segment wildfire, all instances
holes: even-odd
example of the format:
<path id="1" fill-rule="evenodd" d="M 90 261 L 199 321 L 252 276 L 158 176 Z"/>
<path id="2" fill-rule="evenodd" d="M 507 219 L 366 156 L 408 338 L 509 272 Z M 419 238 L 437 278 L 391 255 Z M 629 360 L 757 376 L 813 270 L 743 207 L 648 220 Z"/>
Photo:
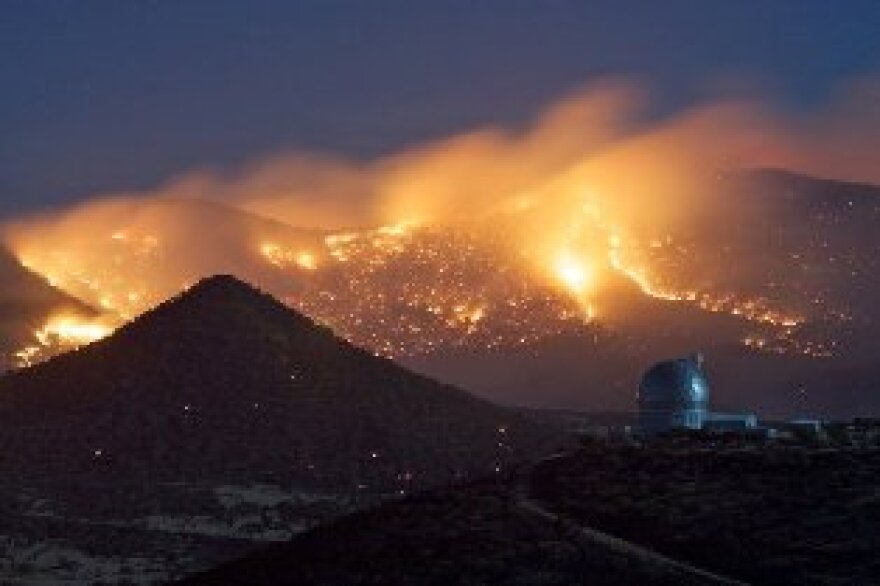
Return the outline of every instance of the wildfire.
<path id="1" fill-rule="evenodd" d="M 567 251 L 564 251 L 557 256 L 554 263 L 554 270 L 559 280 L 571 291 L 579 297 L 584 295 L 594 283 L 595 275 L 593 268 L 584 261 Z"/>
<path id="2" fill-rule="evenodd" d="M 307 252 L 301 252 L 296 255 L 295 259 L 295 263 L 302 268 L 308 270 L 315 270 L 317 267 L 317 261 L 315 255 L 311 253 Z"/>
<path id="3" fill-rule="evenodd" d="M 96 319 L 73 315 L 62 314 L 51 316 L 44 325 L 33 333 L 34 343 L 27 346 L 16 352 L 14 356 L 17 367 L 27 367 L 65 351 L 76 349 L 106 337 L 114 331 L 115 324 L 108 323 L 106 319 Z"/>
<path id="4" fill-rule="evenodd" d="M 305 270 L 312 271 L 318 269 L 318 263 L 316 255 L 309 251 L 294 251 L 273 243 L 263 243 L 260 248 L 261 253 L 269 262 L 277 267 L 282 268 L 286 266 L 293 265 Z"/>
<path id="5" fill-rule="evenodd" d="M 168 229 L 164 221 L 134 228 L 125 223 L 103 225 L 94 239 L 64 233 L 49 247 L 46 238 L 33 238 L 19 252 L 32 269 L 48 277 L 53 284 L 106 312 L 99 321 L 57 315 L 34 335 L 34 342 L 16 355 L 18 365 L 30 365 L 64 349 L 74 348 L 106 336 L 115 326 L 134 317 L 203 276 L 227 270 L 256 283 L 358 345 L 385 356 L 412 356 L 452 347 L 491 349 L 528 345 L 561 333 L 584 332 L 603 307 L 607 275 L 617 273 L 636 285 L 643 294 L 661 301 L 691 304 L 706 311 L 727 314 L 762 327 L 760 334 L 774 341 L 763 346 L 741 339 L 742 344 L 758 350 L 801 351 L 803 343 L 796 334 L 804 319 L 759 298 L 671 285 L 663 279 L 662 263 L 655 261 L 676 248 L 671 236 L 638 238 L 606 218 L 592 191 L 576 187 L 577 203 L 556 228 L 545 228 L 540 206 L 517 207 L 495 216 L 466 221 L 404 221 L 372 228 L 327 232 L 270 229 L 228 244 L 231 261 L 226 264 L 223 251 L 197 257 L 198 262 L 180 263 L 180 253 L 191 241 L 187 231 Z"/>
<path id="6" fill-rule="evenodd" d="M 462 346 L 493 348 L 530 343 L 574 328 L 587 329 L 583 314 L 606 313 L 603 287 L 624 277 L 649 298 L 731 316 L 770 341 L 762 347 L 796 348 L 801 337 L 822 329 L 803 327 L 808 319 L 825 322 L 829 314 L 847 310 L 818 295 L 816 263 L 851 263 L 852 275 L 873 271 L 872 265 L 859 259 L 791 256 L 802 269 L 802 279 L 788 279 L 787 267 L 764 267 L 760 259 L 737 257 L 734 248 L 753 255 L 748 219 L 721 177 L 731 161 L 756 169 L 782 164 L 767 153 L 788 153 L 787 138 L 768 135 L 763 115 L 752 117 L 737 104 L 704 104 L 657 119 L 638 112 L 638 90 L 627 84 L 600 84 L 552 105 L 527 125 L 481 128 L 364 161 L 306 153 L 281 157 L 228 174 L 196 174 L 145 193 L 91 201 L 63 211 L 3 224 L 3 240 L 25 264 L 63 290 L 120 322 L 131 319 L 204 276 L 227 271 L 251 281 L 369 350 L 397 356 Z M 718 224 L 720 237 L 706 236 L 697 215 Z M 726 265 L 753 263 L 756 271 L 726 271 Z M 818 141 L 837 157 L 836 141 Z M 820 221 L 832 219 L 824 209 Z"/>
<path id="7" fill-rule="evenodd" d="M 755 323 L 768 325 L 786 330 L 799 327 L 805 323 L 805 318 L 799 315 L 771 308 L 765 300 L 744 298 L 737 295 L 687 289 L 677 289 L 662 286 L 649 276 L 649 270 L 627 261 L 623 248 L 623 239 L 617 234 L 612 234 L 609 238 L 608 261 L 610 266 L 635 284 L 646 295 L 663 301 L 692 303 L 707 311 L 714 313 L 725 313 Z M 650 248 L 662 248 L 663 243 L 653 238 L 649 244 Z M 762 347 L 744 340 L 743 344 L 750 347 Z"/>
<path id="8" fill-rule="evenodd" d="M 84 345 L 105 337 L 112 332 L 112 328 L 105 324 L 74 316 L 52 316 L 43 327 L 34 334 L 42 345 L 48 346 L 56 339 L 61 342 L 76 345 Z"/>

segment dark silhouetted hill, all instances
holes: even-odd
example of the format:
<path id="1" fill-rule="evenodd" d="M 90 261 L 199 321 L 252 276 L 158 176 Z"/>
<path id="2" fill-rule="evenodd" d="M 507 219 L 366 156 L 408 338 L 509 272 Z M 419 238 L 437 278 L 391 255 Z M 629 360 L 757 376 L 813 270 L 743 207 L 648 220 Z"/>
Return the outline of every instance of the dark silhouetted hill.
<path id="1" fill-rule="evenodd" d="M 259 291 L 227 275 L 207 279 L 117 331 L 106 339 L 24 371 L 10 373 L 0 380 L 0 410 L 5 466 L 86 471 L 97 468 L 120 473 L 138 471 L 177 478 L 264 474 L 302 477 L 320 484 L 384 491 L 458 479 L 470 473 L 485 474 L 506 463 L 538 454 L 553 441 L 549 433 L 507 410 L 411 372 L 353 346 Z"/>

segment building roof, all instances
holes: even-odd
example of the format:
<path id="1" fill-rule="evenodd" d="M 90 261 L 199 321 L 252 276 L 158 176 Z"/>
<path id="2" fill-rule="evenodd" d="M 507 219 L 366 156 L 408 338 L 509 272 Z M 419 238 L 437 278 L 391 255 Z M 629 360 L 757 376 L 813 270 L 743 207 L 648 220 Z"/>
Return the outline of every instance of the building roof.
<path id="1" fill-rule="evenodd" d="M 659 362 L 650 368 L 643 377 L 639 389 L 638 400 L 641 408 L 705 408 L 709 400 L 709 385 L 702 368 L 702 358 L 699 354 L 690 357 Z"/>

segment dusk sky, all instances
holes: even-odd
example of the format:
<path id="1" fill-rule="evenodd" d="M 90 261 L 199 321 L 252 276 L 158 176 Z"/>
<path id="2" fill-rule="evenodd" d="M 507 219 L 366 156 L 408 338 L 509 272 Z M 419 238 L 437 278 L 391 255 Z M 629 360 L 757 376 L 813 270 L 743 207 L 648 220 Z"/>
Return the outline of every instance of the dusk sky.
<path id="1" fill-rule="evenodd" d="M 645 81 L 657 97 L 655 107 L 662 110 L 722 91 L 759 91 L 787 110 L 808 109 L 825 100 L 842 82 L 876 75 L 880 69 L 880 2 L 872 0 L 566 2 L 562 1 L 275 1 L 64 1 L 10 0 L 3 2 L 0 28 L 0 214 L 8 215 L 83 198 L 96 192 L 153 186 L 173 175 L 204 166 L 224 168 L 273 153 L 302 149 L 330 151 L 364 159 L 411 143 L 494 122 L 514 125 L 526 120 L 547 103 L 595 79 L 619 75 Z"/>

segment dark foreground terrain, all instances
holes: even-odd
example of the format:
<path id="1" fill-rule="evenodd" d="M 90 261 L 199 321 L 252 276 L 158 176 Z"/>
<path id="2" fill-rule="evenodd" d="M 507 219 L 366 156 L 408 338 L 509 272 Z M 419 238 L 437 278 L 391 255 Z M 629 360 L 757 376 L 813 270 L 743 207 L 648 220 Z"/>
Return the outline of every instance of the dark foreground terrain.
<path id="1" fill-rule="evenodd" d="M 190 586 L 245 584 L 410 585 L 489 584 L 880 584 L 880 451 L 869 448 L 825 448 L 794 445 L 707 442 L 681 439 L 641 446 L 598 444 L 550 459 L 501 478 L 457 488 L 420 494 L 343 518 L 258 553 L 186 580 Z"/>
<path id="2" fill-rule="evenodd" d="M 565 458 L 537 465 L 532 476 L 532 496 L 548 509 L 576 522 L 595 527 L 680 560 L 754 584 L 880 584 L 880 449 L 810 448 L 802 446 L 701 446 L 671 443 L 650 448 L 593 446 Z"/>
<path id="3" fill-rule="evenodd" d="M 575 530 L 537 515 L 519 504 L 513 493 L 514 480 L 507 479 L 498 483 L 486 482 L 459 489 L 426 493 L 350 516 L 297 537 L 290 544 L 279 545 L 182 582 L 188 586 L 248 585 L 434 585 L 438 586 L 495 584 L 516 585 L 620 584 L 675 585 L 707 583 L 671 567 L 585 540 Z"/>
<path id="4" fill-rule="evenodd" d="M 880 451 L 869 448 L 824 448 L 795 445 L 724 443 L 678 439 L 642 446 L 596 444 L 497 479 L 463 487 L 420 494 L 347 517 L 183 582 L 191 586 L 246 584 L 390 584 L 395 585 L 514 584 L 877 584 L 880 576 Z"/>

